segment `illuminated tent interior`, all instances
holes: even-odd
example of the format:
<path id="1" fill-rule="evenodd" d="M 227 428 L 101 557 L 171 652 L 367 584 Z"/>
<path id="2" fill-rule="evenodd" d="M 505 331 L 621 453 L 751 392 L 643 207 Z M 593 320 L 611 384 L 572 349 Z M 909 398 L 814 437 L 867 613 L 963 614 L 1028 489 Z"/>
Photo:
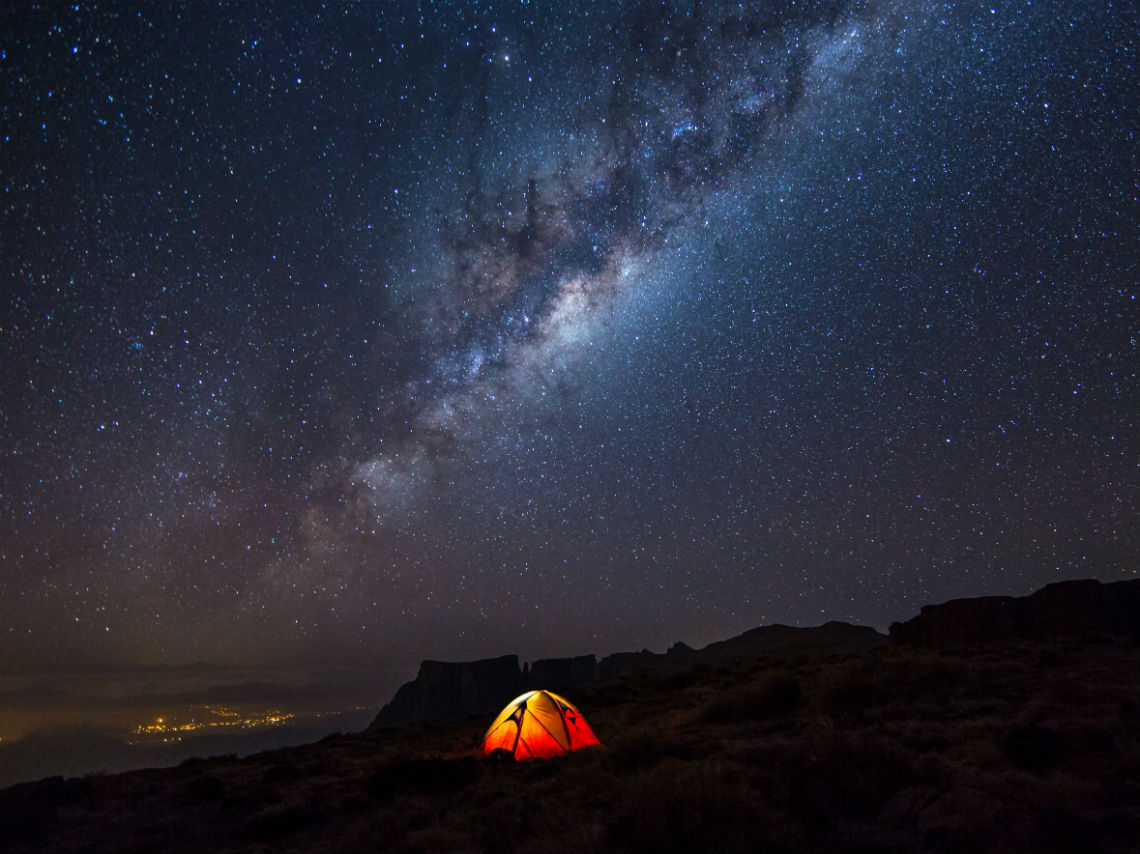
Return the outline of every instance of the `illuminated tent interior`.
<path id="1" fill-rule="evenodd" d="M 601 744 L 578 709 L 562 697 L 547 690 L 537 690 L 525 693 L 511 701 L 498 715 L 485 734 L 480 747 L 480 754 L 490 754 L 498 750 L 506 751 L 519 761 L 557 756 L 588 747 L 600 747 Z"/>

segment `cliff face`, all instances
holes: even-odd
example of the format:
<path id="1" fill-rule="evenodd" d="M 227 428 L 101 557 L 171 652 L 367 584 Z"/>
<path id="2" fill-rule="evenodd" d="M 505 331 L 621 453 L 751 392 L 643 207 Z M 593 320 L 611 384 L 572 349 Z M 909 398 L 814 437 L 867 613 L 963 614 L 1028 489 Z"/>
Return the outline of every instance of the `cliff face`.
<path id="1" fill-rule="evenodd" d="M 598 667 L 595 655 L 539 660 L 520 670 L 517 654 L 468 662 L 424 661 L 415 680 L 404 684 L 371 724 L 369 730 L 404 726 L 416 722 L 447 722 L 460 720 L 471 715 L 497 713 L 504 705 L 524 691 L 539 688 L 561 690 L 596 679 Z"/>
<path id="2" fill-rule="evenodd" d="M 416 679 L 401 686 L 391 701 L 380 712 L 369 729 L 404 726 L 413 722 L 454 721 L 476 713 L 495 713 L 523 690 L 518 655 L 506 655 L 501 657 L 467 662 L 445 662 L 426 660 L 422 663 Z"/>
<path id="3" fill-rule="evenodd" d="M 721 664 L 761 654 L 788 654 L 861 649 L 884 642 L 884 637 L 870 628 L 837 623 L 811 628 L 772 626 L 758 628 L 730 640 L 712 644 L 701 650 L 694 650 L 679 642 L 662 655 L 648 651 L 616 653 L 599 660 L 593 655 L 537 660 L 521 670 L 516 654 L 470 662 L 423 661 L 417 678 L 401 687 L 368 728 L 372 731 L 419 722 L 452 722 L 477 714 L 494 714 L 518 694 L 531 689 L 565 690 L 596 680 L 614 680 L 686 666 L 699 662 Z"/>
<path id="4" fill-rule="evenodd" d="M 1094 579 L 1054 583 L 1026 597 L 999 596 L 952 600 L 942 604 L 925 606 L 916 618 L 890 626 L 891 642 L 927 646 L 940 646 L 1004 640 L 1046 640 L 1067 637 L 1110 636 L 1140 638 L 1140 579 L 1104 584 Z"/>

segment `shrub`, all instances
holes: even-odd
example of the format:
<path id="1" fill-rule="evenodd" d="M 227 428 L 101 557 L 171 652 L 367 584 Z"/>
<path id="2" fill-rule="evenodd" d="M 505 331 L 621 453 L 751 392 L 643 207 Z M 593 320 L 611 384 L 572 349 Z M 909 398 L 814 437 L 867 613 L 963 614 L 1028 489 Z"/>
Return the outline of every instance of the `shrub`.
<path id="1" fill-rule="evenodd" d="M 775 837 L 783 825 L 774 820 L 761 798 L 726 769 L 714 763 L 684 764 L 669 761 L 632 782 L 624 801 L 616 805 L 603 831 L 601 848 L 608 851 L 651 852 L 658 854 L 700 851 L 747 852 L 784 848 Z"/>
<path id="2" fill-rule="evenodd" d="M 698 716 L 700 722 L 710 724 L 729 724 L 785 717 L 797 708 L 801 700 L 802 690 L 800 680 L 793 676 L 778 674 L 766 678 L 756 685 L 719 696 L 705 706 Z"/>
<path id="3" fill-rule="evenodd" d="M 863 669 L 849 674 L 840 674 L 822 683 L 817 700 L 820 710 L 837 723 L 853 723 L 863 721 L 872 707 L 883 702 L 887 695 L 881 683 Z"/>
<path id="4" fill-rule="evenodd" d="M 217 800 L 223 797 L 225 790 L 223 782 L 218 776 L 208 775 L 195 780 L 190 786 L 188 792 L 189 799 L 193 801 L 200 801 Z"/>
<path id="5" fill-rule="evenodd" d="M 787 794 L 792 812 L 804 817 L 809 823 L 829 823 L 845 820 L 874 818 L 898 791 L 917 782 L 921 776 L 910 755 L 891 740 L 864 734 L 854 737 L 838 737 L 807 761 L 794 760 L 782 770 L 787 781 Z"/>
<path id="6" fill-rule="evenodd" d="M 365 786 L 368 793 L 377 799 L 387 799 L 397 795 L 418 794 L 439 794 L 458 791 L 475 779 L 480 773 L 479 762 L 471 757 L 459 760 L 433 759 L 420 759 L 387 765 L 371 775 Z"/>
<path id="7" fill-rule="evenodd" d="M 278 807 L 255 815 L 238 827 L 234 833 L 235 838 L 244 841 L 271 841 L 290 835 L 324 821 L 328 816 L 321 810 L 310 808 Z"/>
<path id="8" fill-rule="evenodd" d="M 272 783 L 291 782 L 300 778 L 301 774 L 298 768 L 294 765 L 290 763 L 284 764 L 276 764 L 266 769 L 263 775 L 263 780 L 267 783 Z"/>

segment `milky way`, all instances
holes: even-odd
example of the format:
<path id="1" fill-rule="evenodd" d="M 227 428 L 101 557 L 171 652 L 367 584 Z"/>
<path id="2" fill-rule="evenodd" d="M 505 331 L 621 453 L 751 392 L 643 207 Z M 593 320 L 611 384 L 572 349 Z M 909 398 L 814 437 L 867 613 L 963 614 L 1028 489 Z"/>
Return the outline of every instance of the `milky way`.
<path id="1" fill-rule="evenodd" d="M 16 667 L 343 660 L 407 665 L 422 657 L 562 654 L 706 642 L 770 621 L 812 625 L 833 618 L 883 627 L 949 596 L 1027 592 L 1057 578 L 1132 576 L 1137 570 L 1137 124 L 1137 12 L 1100 3 L 1059 11 L 1024 2 L 995 5 L 788 2 L 757 4 L 393 4 L 333 11 L 283 4 L 131 12 L 89 5 L 5 11 L 2 30 L 4 352 L 0 642 Z"/>
<path id="2" fill-rule="evenodd" d="M 438 458 L 457 455 L 483 434 L 505 430 L 503 406 L 544 393 L 573 370 L 573 357 L 602 333 L 632 291 L 645 285 L 643 269 L 721 192 L 743 180 L 748 169 L 763 169 L 774 134 L 785 133 L 809 89 L 836 66 L 855 64 L 864 30 L 884 25 L 838 8 L 816 8 L 805 17 L 775 6 L 768 10 L 690 10 L 662 20 L 656 8 L 632 11 L 629 19 L 609 20 L 605 29 L 620 45 L 619 28 L 630 28 L 626 44 L 570 94 L 577 115 L 545 117 L 545 124 L 565 123 L 574 130 L 543 163 L 498 166 L 490 191 L 476 150 L 490 130 L 487 115 L 459 133 L 460 163 L 432 163 L 428 169 L 463 175 L 448 217 L 435 208 L 423 213 L 416 253 L 435 259 L 418 322 L 429 364 L 424 376 L 412 379 L 400 434 L 356 470 L 353 480 L 366 486 L 380 519 L 434 481 Z M 512 62 L 510 40 L 478 70 L 461 66 L 454 84 L 461 89 L 478 80 L 471 99 L 486 100 L 490 68 Z M 506 131 L 507 145 L 534 148 L 521 121 Z M 462 109 L 443 113 L 448 130 L 466 125 Z M 541 98 L 535 110 L 546 114 L 550 108 Z"/>

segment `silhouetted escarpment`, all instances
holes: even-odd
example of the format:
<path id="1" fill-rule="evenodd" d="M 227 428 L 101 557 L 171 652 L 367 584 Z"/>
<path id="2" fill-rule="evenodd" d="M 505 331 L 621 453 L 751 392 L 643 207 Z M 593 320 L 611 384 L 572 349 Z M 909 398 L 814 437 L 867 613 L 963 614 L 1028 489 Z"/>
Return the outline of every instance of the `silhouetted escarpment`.
<path id="1" fill-rule="evenodd" d="M 890 626 L 891 642 L 923 646 L 938 646 L 1006 640 L 1047 640 L 1068 637 L 1112 636 L 1140 639 L 1140 579 L 1105 584 L 1095 580 L 1077 580 L 1051 584 L 1026 597 L 995 596 L 952 600 L 946 603 L 924 606 L 919 615 L 908 621 Z"/>
<path id="2" fill-rule="evenodd" d="M 401 686 L 392 699 L 379 713 L 369 729 L 404 726 L 412 722 L 455 721 L 476 713 L 496 712 L 522 690 L 521 673 L 517 654 L 468 662 L 445 662 L 426 660 L 422 663 L 416 679 Z"/>
<path id="3" fill-rule="evenodd" d="M 474 715 L 494 713 L 524 690 L 543 688 L 563 691 L 595 680 L 610 681 L 699 664 L 724 665 L 759 656 L 781 656 L 861 651 L 884 643 L 885 637 L 870 627 L 833 622 L 817 627 L 763 626 L 696 651 L 680 642 L 661 655 L 646 650 L 611 654 L 598 661 L 593 655 L 537 660 L 521 670 L 517 654 L 470 662 L 423 661 L 417 679 L 402 686 L 369 728 L 401 727 L 416 722 L 452 722 Z M 1107 636 L 1140 638 L 1140 579 L 1106 584 L 1093 580 L 1057 582 L 1023 598 L 1003 596 L 962 599 L 924 607 L 916 618 L 890 626 L 892 643 L 934 646 L 1009 640 L 1047 640 L 1066 637 L 1086 638 Z"/>
<path id="4" fill-rule="evenodd" d="M 533 689 L 565 690 L 597 680 L 615 680 L 699 664 L 726 664 L 757 655 L 811 654 L 834 651 L 853 652 L 883 643 L 886 638 L 871 628 L 832 621 L 820 627 L 800 628 L 778 625 L 761 627 L 697 651 L 678 641 L 663 655 L 646 650 L 612 654 L 598 661 L 594 655 L 536 660 L 520 670 L 516 654 L 471 662 L 424 661 L 416 679 L 403 685 L 370 726 L 370 730 L 403 726 L 418 722 L 447 722 L 460 720 L 472 715 L 496 712 L 522 691 Z"/>
<path id="5" fill-rule="evenodd" d="M 597 658 L 593 655 L 538 660 L 520 670 L 518 655 L 506 655 L 501 657 L 468 662 L 444 662 L 427 660 L 422 663 L 416 679 L 401 686 L 390 703 L 383 707 L 369 729 L 404 726 L 417 722 L 448 722 L 461 720 L 471 715 L 498 712 L 504 705 L 523 691 L 534 688 L 562 689 L 594 680 L 598 672 Z"/>

